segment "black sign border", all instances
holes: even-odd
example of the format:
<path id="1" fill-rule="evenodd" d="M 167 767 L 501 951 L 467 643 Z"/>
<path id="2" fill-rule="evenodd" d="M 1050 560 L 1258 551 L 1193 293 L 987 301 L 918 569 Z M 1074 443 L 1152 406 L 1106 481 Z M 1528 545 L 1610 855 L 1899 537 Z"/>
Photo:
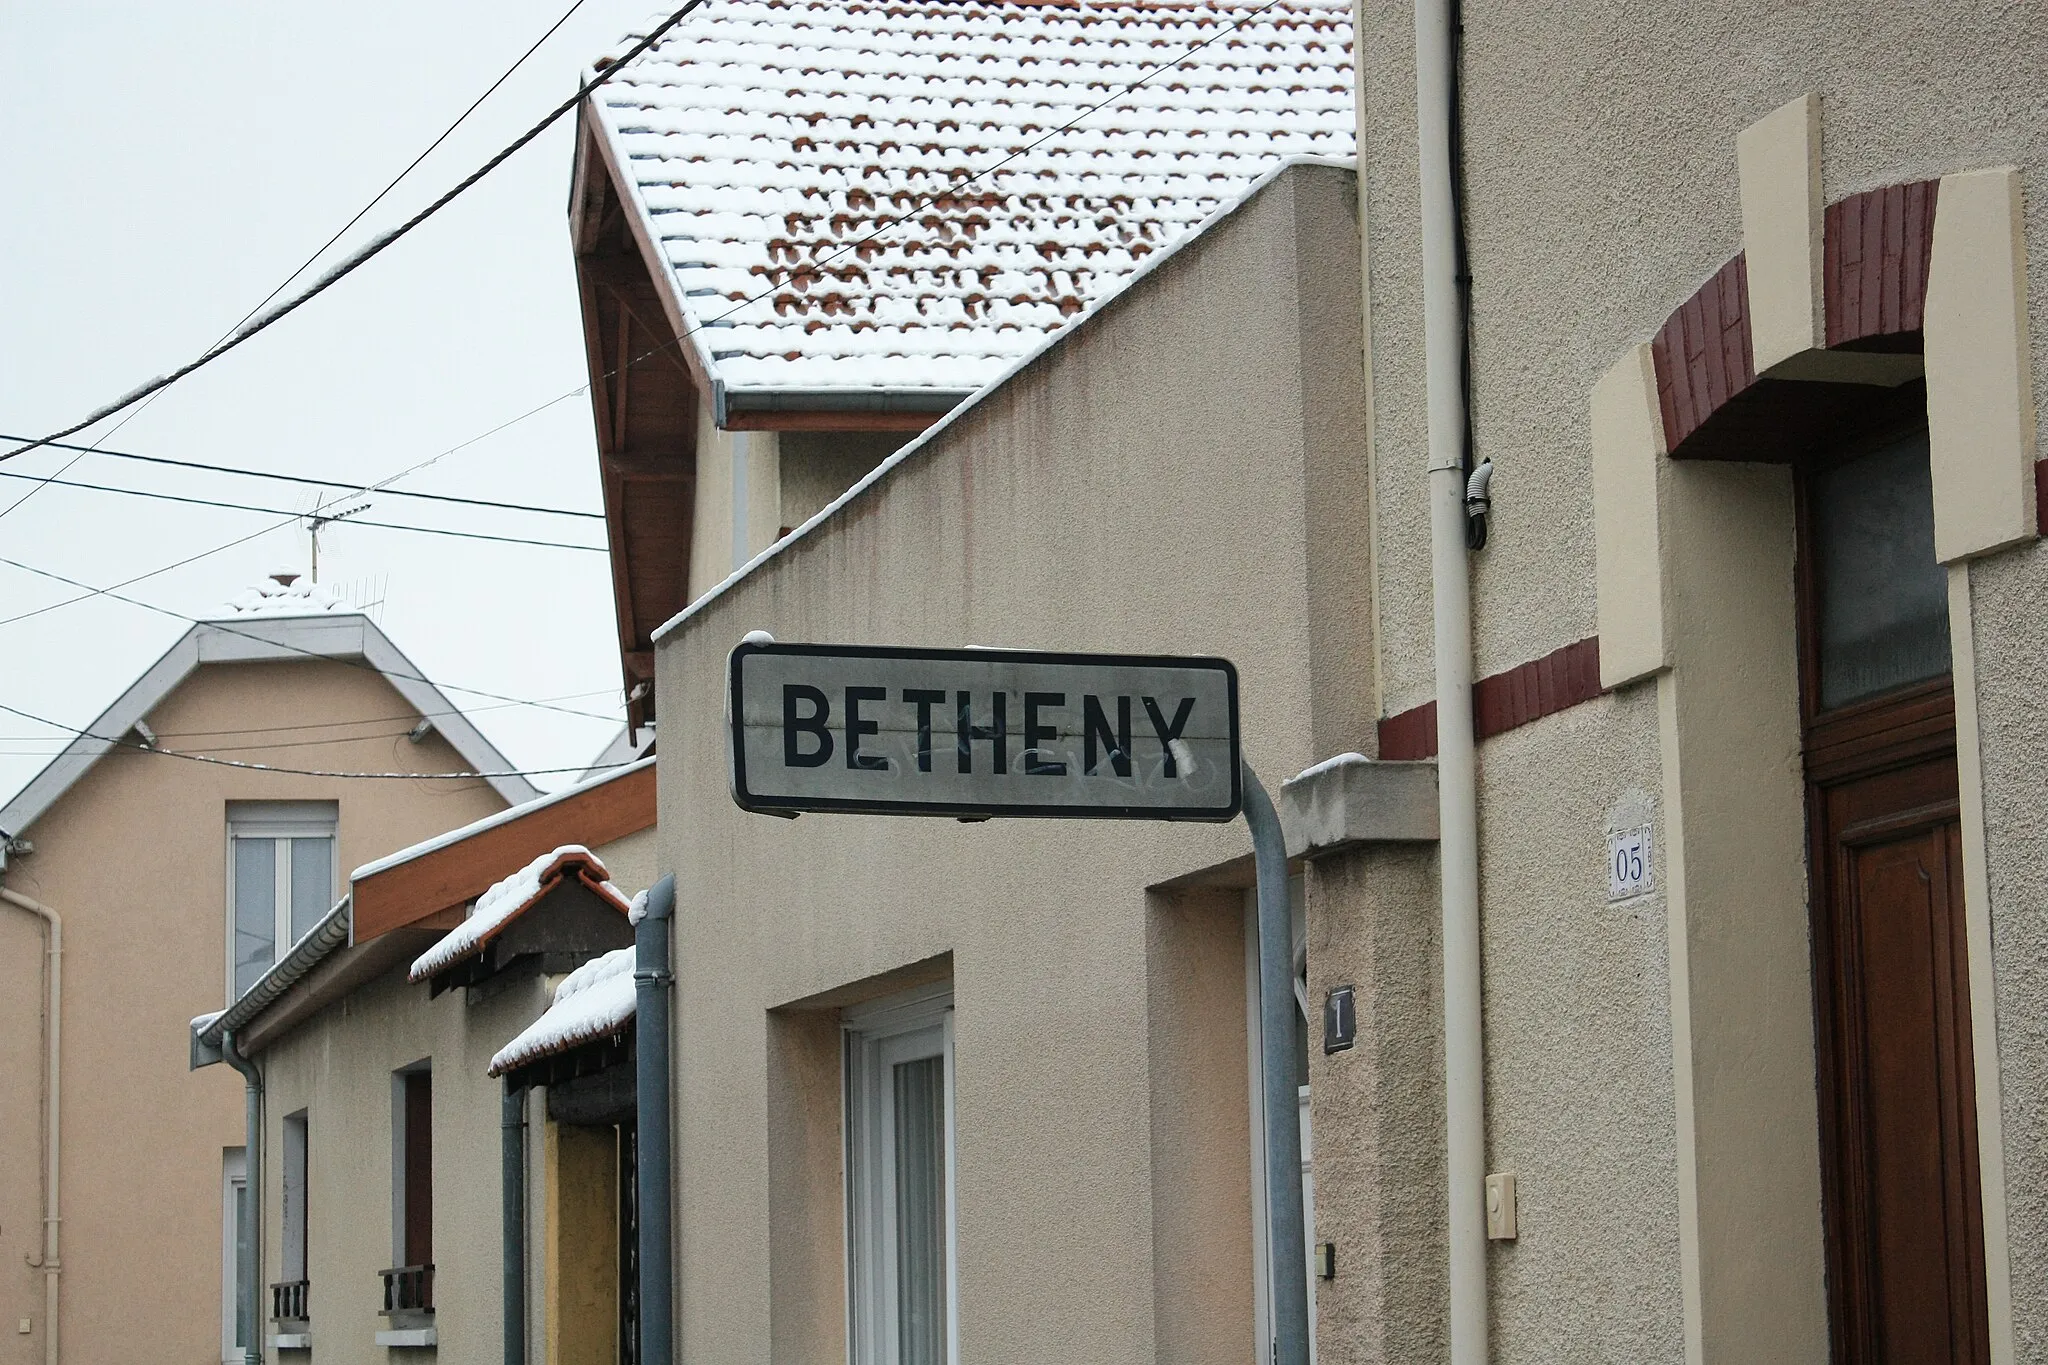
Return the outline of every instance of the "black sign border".
<path id="1" fill-rule="evenodd" d="M 742 642 L 729 654 L 726 702 L 729 784 L 734 801 L 744 811 L 785 817 L 803 812 L 946 817 L 971 821 L 1012 818 L 1158 820 L 1191 823 L 1226 823 L 1242 813 L 1243 796 L 1238 674 L 1233 662 L 1222 657 L 1042 651 L 1000 648 L 947 648 Z M 845 798 L 762 799 L 748 791 L 739 692 L 743 660 L 758 653 L 812 657 L 895 658 L 942 661 L 989 662 L 996 657 L 1015 662 L 1063 665 L 1205 669 L 1221 672 L 1226 680 L 1230 720 L 1230 800 L 1227 808 L 1132 806 L 1084 807 L 1026 804 L 993 807 L 963 802 L 869 801 Z"/>

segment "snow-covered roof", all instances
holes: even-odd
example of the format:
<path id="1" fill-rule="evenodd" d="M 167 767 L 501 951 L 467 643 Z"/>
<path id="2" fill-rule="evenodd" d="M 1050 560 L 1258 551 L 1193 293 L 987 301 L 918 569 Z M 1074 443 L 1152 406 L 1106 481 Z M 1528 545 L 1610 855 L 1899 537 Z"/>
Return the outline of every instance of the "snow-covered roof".
<path id="1" fill-rule="evenodd" d="M 244 589 L 208 619 L 231 620 L 260 617 L 317 615 L 332 612 L 350 613 L 359 610 L 336 594 L 304 577 L 281 574 L 271 576 Z"/>
<path id="2" fill-rule="evenodd" d="M 493 885 L 477 899 L 467 918 L 412 963 L 409 980 L 421 982 L 480 952 L 513 921 L 567 877 L 577 877 L 593 892 L 613 904 L 622 915 L 630 909 L 630 901 L 611 882 L 603 862 L 583 845 L 570 844 L 541 855 L 516 872 Z"/>
<path id="3" fill-rule="evenodd" d="M 613 950 L 578 967 L 558 984 L 550 1007 L 494 1056 L 487 1071 L 493 1078 L 541 1059 L 606 1036 L 622 1032 L 635 1016 L 635 985 L 633 975 L 636 949 L 630 946 Z"/>
<path id="4" fill-rule="evenodd" d="M 21 835 L 107 752 L 119 744 L 198 668 L 206 664 L 324 658 L 366 667 L 379 673 L 418 715 L 432 718 L 437 731 L 505 801 L 515 806 L 539 794 L 529 780 L 511 773 L 513 765 L 391 641 L 382 630 L 353 607 L 341 612 L 265 614 L 196 622 L 166 652 L 0 809 L 0 832 Z"/>
<path id="5" fill-rule="evenodd" d="M 986 0 L 725 0 L 701 10 L 592 97 L 601 125 L 656 250 L 723 406 L 772 393 L 966 393 L 984 384 L 1287 156 L 1349 157 L 1354 149 L 1350 7 L 1344 0 L 1219 0 L 1080 0 L 1076 3 L 992 3 Z M 771 285 L 773 293 L 726 316 L 736 304 Z M 994 166 L 957 195 L 947 187 Z M 1126 95 L 1117 92 L 1187 53 Z"/>

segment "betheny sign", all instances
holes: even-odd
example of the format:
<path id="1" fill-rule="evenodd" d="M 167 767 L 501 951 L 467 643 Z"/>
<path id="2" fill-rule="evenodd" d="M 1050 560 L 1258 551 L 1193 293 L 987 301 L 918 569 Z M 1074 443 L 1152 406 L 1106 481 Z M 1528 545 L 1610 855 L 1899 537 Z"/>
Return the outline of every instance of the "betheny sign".
<path id="1" fill-rule="evenodd" d="M 964 817 L 1047 817 L 1227 821 L 1238 815 L 1242 801 L 1236 672 L 1228 661 L 1216 658 L 757 643 L 749 641 L 730 655 L 727 707 L 733 795 L 743 809 L 768 813 L 822 811 Z"/>

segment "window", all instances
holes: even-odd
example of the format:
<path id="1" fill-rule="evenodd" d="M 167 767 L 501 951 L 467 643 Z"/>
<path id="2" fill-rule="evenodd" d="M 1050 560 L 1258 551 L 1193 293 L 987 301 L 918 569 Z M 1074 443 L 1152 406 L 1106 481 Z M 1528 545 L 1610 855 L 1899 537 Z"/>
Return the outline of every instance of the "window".
<path id="1" fill-rule="evenodd" d="M 397 1317 L 433 1313 L 433 1195 L 432 1076 L 430 1063 L 423 1061 L 393 1074 L 393 1268 L 384 1272 L 385 1283 L 383 1313 Z"/>
<path id="2" fill-rule="evenodd" d="M 221 1357 L 225 1365 L 241 1365 L 253 1325 L 247 1283 L 240 1271 L 242 1256 L 248 1244 L 251 1227 L 245 1176 L 245 1148 L 224 1148 L 222 1175 L 222 1235 Z"/>
<path id="3" fill-rule="evenodd" d="M 957 1358 L 954 1202 L 952 997 L 949 984 L 922 989 L 845 1012 L 846 1048 L 851 1338 L 853 1365 L 953 1365 Z"/>
<path id="4" fill-rule="evenodd" d="M 336 802 L 229 802 L 228 806 L 230 923 L 229 1000 L 237 999 L 273 965 L 280 954 L 323 918 L 334 903 L 334 841 L 339 809 Z"/>
<path id="5" fill-rule="evenodd" d="M 307 1112 L 302 1110 L 282 1120 L 282 1204 L 280 1249 L 281 1281 L 273 1287 L 272 1318 L 280 1323 L 301 1322 L 307 1320 L 309 1231 L 308 1224 L 309 1130 Z"/>
<path id="6" fill-rule="evenodd" d="M 1813 572 L 1816 580 L 1819 710 L 1829 710 L 1950 672 L 1946 569 L 1935 559 L 1928 432 L 1923 427 L 1810 476 Z"/>

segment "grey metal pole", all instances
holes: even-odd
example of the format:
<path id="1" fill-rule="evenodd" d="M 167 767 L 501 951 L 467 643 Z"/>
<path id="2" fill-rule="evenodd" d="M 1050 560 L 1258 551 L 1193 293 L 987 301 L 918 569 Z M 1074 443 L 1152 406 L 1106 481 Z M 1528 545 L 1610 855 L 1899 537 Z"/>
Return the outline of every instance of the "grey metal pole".
<path id="1" fill-rule="evenodd" d="M 525 1139 L 527 1090 L 506 1077 L 501 1114 L 503 1302 L 503 1349 L 505 1365 L 526 1365 L 526 1185 L 525 1180 L 526 1150 Z"/>
<path id="2" fill-rule="evenodd" d="M 635 930 L 636 1066 L 641 1365 L 673 1365 L 671 1058 L 671 933 L 674 903 L 673 874 L 662 877 L 650 890 Z"/>
<path id="3" fill-rule="evenodd" d="M 262 1225 L 262 1079 L 257 1066 L 242 1054 L 232 1033 L 222 1036 L 221 1049 L 223 1058 L 245 1078 L 245 1222 L 238 1254 L 237 1273 L 247 1300 L 247 1314 L 242 1320 L 245 1365 L 263 1365 L 260 1326 L 262 1322 L 260 1232 Z"/>
<path id="4" fill-rule="evenodd" d="M 1244 817 L 1252 833 L 1257 891 L 1262 1072 L 1265 1128 L 1265 1180 L 1275 1365 L 1309 1365 L 1306 1232 L 1304 1227 L 1298 1089 L 1294 1074 L 1293 1046 L 1297 1006 L 1293 986 L 1293 940 L 1284 837 L 1273 802 L 1248 763 L 1241 763 Z"/>

